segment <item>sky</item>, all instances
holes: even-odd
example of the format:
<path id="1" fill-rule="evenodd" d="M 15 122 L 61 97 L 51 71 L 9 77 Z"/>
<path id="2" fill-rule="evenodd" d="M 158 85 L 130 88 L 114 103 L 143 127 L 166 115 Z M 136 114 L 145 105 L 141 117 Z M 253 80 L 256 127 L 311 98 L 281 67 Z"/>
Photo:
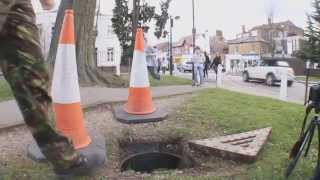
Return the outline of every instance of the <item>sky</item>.
<path id="1" fill-rule="evenodd" d="M 274 16 L 274 22 L 290 20 L 299 27 L 305 28 L 307 19 L 306 14 L 312 12 L 312 0 L 195 0 L 195 25 L 198 33 L 208 31 L 210 36 L 215 34 L 215 30 L 222 30 L 226 39 L 233 39 L 236 35 L 242 31 L 242 25 L 245 25 L 247 30 L 253 27 L 253 26 L 267 23 L 267 15 L 273 8 Z M 186 35 L 190 35 L 192 31 L 192 0 L 172 0 L 169 11 L 172 16 L 180 16 L 179 20 L 175 21 L 173 31 L 173 39 L 175 41 Z M 112 10 L 114 6 L 114 0 L 101 0 L 101 12 L 108 14 L 112 14 Z M 154 37 L 152 30 L 148 35 L 149 42 L 153 43 L 164 42 L 164 39 L 159 40 Z M 147 2 L 158 7 L 160 0 L 144 0 Z M 130 7 L 132 7 L 132 0 L 129 0 Z"/>

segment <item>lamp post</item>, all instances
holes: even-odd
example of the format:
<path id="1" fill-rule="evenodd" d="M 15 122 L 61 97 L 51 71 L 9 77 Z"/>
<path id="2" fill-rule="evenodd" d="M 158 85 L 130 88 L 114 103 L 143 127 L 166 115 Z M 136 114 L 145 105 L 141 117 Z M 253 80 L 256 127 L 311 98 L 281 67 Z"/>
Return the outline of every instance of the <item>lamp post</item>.
<path id="1" fill-rule="evenodd" d="M 173 73 L 173 54 L 172 49 L 173 49 L 172 45 L 173 47 L 172 43 L 173 44 L 172 40 L 173 38 L 173 33 L 172 33 L 174 18 L 176 20 L 180 19 L 180 16 L 176 16 L 173 18 L 171 15 L 170 18 L 170 45 L 169 43 L 170 49 L 169 47 L 170 51 L 170 74 L 172 77 Z"/>
<path id="2" fill-rule="evenodd" d="M 196 36 L 195 38 L 196 34 L 195 21 L 195 11 L 194 4 L 194 0 L 192 0 L 192 10 L 193 20 L 192 35 L 192 41 L 193 55 L 195 52 L 195 44 L 196 42 L 195 43 L 196 39 L 195 41 Z M 194 63 L 192 63 L 192 82 L 193 80 L 192 86 L 196 85 L 194 83 L 195 78 L 194 67 Z"/>
<path id="3" fill-rule="evenodd" d="M 196 34 L 195 21 L 195 11 L 194 4 L 194 0 L 192 0 L 192 6 L 193 20 L 193 26 L 192 30 L 193 44 L 192 43 L 193 51 L 194 54 L 195 50 L 195 45 L 196 41 L 195 43 L 196 39 L 195 41 L 196 36 L 195 38 Z"/>

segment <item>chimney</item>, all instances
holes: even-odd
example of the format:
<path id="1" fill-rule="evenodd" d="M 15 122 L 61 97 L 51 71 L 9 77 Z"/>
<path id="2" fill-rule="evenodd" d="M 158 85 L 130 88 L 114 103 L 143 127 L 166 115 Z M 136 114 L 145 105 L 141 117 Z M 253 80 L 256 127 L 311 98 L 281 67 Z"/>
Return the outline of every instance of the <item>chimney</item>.
<path id="1" fill-rule="evenodd" d="M 245 25 L 242 25 L 242 33 L 246 33 L 246 29 Z"/>
<path id="2" fill-rule="evenodd" d="M 272 18 L 270 17 L 268 17 L 268 25 L 271 25 L 272 23 Z"/>
<path id="3" fill-rule="evenodd" d="M 216 30 L 216 36 L 219 37 L 223 37 L 223 32 L 220 30 Z"/>

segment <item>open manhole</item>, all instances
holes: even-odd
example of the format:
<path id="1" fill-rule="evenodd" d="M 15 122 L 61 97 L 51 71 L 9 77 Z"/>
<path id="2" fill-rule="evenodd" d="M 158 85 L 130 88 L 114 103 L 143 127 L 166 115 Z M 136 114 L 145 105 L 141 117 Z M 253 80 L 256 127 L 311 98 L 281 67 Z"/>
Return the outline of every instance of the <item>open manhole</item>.
<path id="1" fill-rule="evenodd" d="M 161 169 L 180 169 L 185 167 L 185 165 L 181 157 L 178 156 L 173 154 L 157 152 L 152 152 L 148 153 L 144 153 L 135 155 L 131 157 L 124 161 L 121 168 L 122 171 L 131 170 L 133 170 L 139 172 L 150 173 L 154 170 Z"/>
<path id="2" fill-rule="evenodd" d="M 169 143 L 157 143 L 154 142 L 150 143 L 133 143 L 122 147 L 123 153 L 123 160 L 121 164 L 121 171 L 133 170 L 134 171 L 144 173 L 150 173 L 156 170 L 165 170 L 180 169 L 189 168 L 193 167 L 195 163 L 191 157 L 185 151 L 181 144 L 173 143 L 175 144 Z"/>

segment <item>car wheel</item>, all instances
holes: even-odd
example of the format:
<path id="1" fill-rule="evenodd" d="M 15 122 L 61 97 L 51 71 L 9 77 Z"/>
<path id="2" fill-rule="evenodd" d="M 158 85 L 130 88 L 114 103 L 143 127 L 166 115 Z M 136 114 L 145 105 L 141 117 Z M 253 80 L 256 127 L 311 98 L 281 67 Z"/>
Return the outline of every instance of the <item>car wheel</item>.
<path id="1" fill-rule="evenodd" d="M 244 82 L 248 82 L 249 80 L 249 76 L 248 72 L 244 72 L 243 75 L 243 80 Z"/>
<path id="2" fill-rule="evenodd" d="M 274 81 L 275 79 L 273 74 L 268 74 L 266 78 L 266 83 L 268 86 L 272 86 L 274 83 Z"/>
<path id="3" fill-rule="evenodd" d="M 288 87 L 291 87 L 292 86 L 294 82 L 292 81 L 288 81 L 287 83 Z"/>

